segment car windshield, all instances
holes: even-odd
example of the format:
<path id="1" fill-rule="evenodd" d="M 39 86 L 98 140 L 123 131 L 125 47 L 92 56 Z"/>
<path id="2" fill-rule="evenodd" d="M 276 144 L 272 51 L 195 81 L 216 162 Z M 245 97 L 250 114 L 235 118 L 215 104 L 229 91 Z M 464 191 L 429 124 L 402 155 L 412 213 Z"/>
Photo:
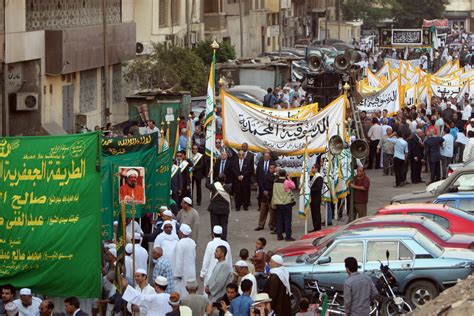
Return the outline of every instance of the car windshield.
<path id="1" fill-rule="evenodd" d="M 348 225 L 342 227 L 340 227 L 342 228 L 325 236 L 321 238 L 317 238 L 313 240 L 313 246 L 319 246 L 325 243 L 330 240 L 335 238 L 341 235 L 346 232 L 345 229 Z"/>
<path id="2" fill-rule="evenodd" d="M 323 247 L 320 248 L 320 249 L 313 253 L 308 255 L 307 259 L 305 260 L 312 263 L 313 262 L 323 254 L 328 248 L 332 243 L 329 243 Z"/>
<path id="3" fill-rule="evenodd" d="M 474 222 L 474 215 L 473 215 L 467 211 L 459 209 L 452 207 L 448 207 L 448 212 L 455 215 L 467 220 Z"/>
<path id="4" fill-rule="evenodd" d="M 470 191 L 474 190 L 474 173 L 467 173 L 459 176 L 456 180 L 452 186 L 458 190 L 459 191 Z"/>
<path id="5" fill-rule="evenodd" d="M 443 252 L 443 248 L 433 242 L 424 235 L 418 232 L 417 232 L 414 237 L 415 240 L 430 253 L 435 257 L 439 257 L 442 253 Z"/>
<path id="6" fill-rule="evenodd" d="M 433 221 L 429 219 L 425 219 L 423 223 L 424 228 L 425 227 L 434 234 L 444 241 L 445 241 L 449 240 L 452 236 L 452 234 L 441 226 Z"/>

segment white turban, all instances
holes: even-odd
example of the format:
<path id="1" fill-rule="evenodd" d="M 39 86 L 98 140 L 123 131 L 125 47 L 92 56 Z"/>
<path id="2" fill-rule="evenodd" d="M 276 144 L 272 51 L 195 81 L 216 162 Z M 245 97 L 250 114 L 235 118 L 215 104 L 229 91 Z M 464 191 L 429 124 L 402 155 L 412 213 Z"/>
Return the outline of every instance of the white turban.
<path id="1" fill-rule="evenodd" d="M 192 230 L 189 225 L 185 224 L 181 224 L 180 229 L 181 233 L 182 233 L 187 236 L 191 234 Z"/>
<path id="2" fill-rule="evenodd" d="M 130 177 L 131 175 L 135 175 L 137 178 L 139 174 L 138 173 L 135 169 L 129 169 L 126 173 L 126 177 Z"/>

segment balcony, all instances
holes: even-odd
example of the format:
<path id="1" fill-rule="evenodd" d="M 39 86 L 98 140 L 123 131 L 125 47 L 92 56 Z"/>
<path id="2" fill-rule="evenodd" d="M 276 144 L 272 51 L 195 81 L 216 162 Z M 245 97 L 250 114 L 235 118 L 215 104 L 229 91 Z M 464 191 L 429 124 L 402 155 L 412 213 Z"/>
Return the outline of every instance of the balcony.
<path id="1" fill-rule="evenodd" d="M 227 27 L 227 19 L 224 13 L 205 13 L 204 15 L 204 19 L 205 31 L 208 32 L 212 32 L 225 30 Z"/>
<path id="2" fill-rule="evenodd" d="M 104 66 L 103 34 L 103 30 L 102 26 L 92 26 L 88 27 L 70 28 L 58 30 L 45 30 L 45 39 L 46 73 L 57 75 L 71 73 Z M 108 64 L 111 65 L 135 58 L 136 40 L 136 27 L 134 23 L 107 24 L 107 40 Z"/>

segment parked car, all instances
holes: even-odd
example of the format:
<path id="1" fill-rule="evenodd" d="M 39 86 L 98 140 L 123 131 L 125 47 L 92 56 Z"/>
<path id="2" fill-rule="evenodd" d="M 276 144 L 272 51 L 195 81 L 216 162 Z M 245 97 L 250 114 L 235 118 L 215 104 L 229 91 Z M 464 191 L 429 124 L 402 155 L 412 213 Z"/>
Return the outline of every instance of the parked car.
<path id="1" fill-rule="evenodd" d="M 474 191 L 474 167 L 464 167 L 456 170 L 449 176 L 437 187 L 429 191 L 420 191 L 396 196 L 391 199 L 391 204 L 402 203 L 423 203 L 430 202 L 437 198 L 441 194 L 457 192 L 464 191 Z"/>
<path id="2" fill-rule="evenodd" d="M 389 205 L 382 208 L 377 211 L 376 215 L 407 215 L 405 214 L 423 216 L 432 220 L 445 228 L 454 234 L 474 234 L 474 215 L 468 213 L 464 211 L 448 206 L 436 204 L 424 203 L 418 203 L 416 204 L 411 204 Z"/>
<path id="3" fill-rule="evenodd" d="M 457 193 L 452 193 L 440 195 L 437 199 L 432 202 L 436 204 L 441 204 L 459 209 L 467 212 L 474 215 L 474 192 L 461 192 Z M 474 233 L 474 227 L 473 230 Z"/>
<path id="4" fill-rule="evenodd" d="M 458 163 L 453 163 L 448 165 L 448 176 L 456 170 L 463 167 L 469 167 L 469 166 L 473 167 L 474 165 L 474 158 L 472 158 L 468 160 L 469 161 Z"/>
<path id="5" fill-rule="evenodd" d="M 309 255 L 306 254 L 298 257 L 296 261 L 291 258 L 285 258 L 285 265 L 289 272 L 291 289 L 293 296 L 292 307 L 298 306 L 300 299 L 305 295 L 310 296 L 311 292 L 304 287 L 305 280 L 317 280 L 322 287 L 333 286 L 336 291 L 343 292 L 343 287 L 347 274 L 343 260 L 348 257 L 355 257 L 360 264 L 359 272 L 369 275 L 377 271 L 380 265 L 379 260 L 384 260 L 386 251 L 390 252 L 389 266 L 395 274 L 398 284 L 394 289 L 395 292 L 406 296 L 408 301 L 413 307 L 417 307 L 434 298 L 444 289 L 454 285 L 460 280 L 467 278 L 474 270 L 474 252 L 466 249 L 452 248 L 443 248 L 415 229 L 411 228 L 378 228 L 370 229 L 347 230 L 332 240 L 326 240 L 319 250 Z"/>
<path id="6" fill-rule="evenodd" d="M 317 235 L 312 233 L 307 235 L 315 236 L 315 238 L 300 240 L 276 249 L 276 252 L 285 257 L 296 256 L 312 253 L 317 250 L 328 240 L 334 239 L 348 230 L 353 230 L 367 228 L 376 228 L 405 227 L 414 228 L 431 240 L 441 246 L 446 247 L 474 249 L 474 235 L 457 234 L 453 234 L 432 220 L 423 216 L 397 215 L 391 216 L 376 216 L 364 217 L 352 222 L 348 225 L 336 227 L 333 231 L 329 230 L 328 234 L 324 236 L 321 234 Z"/>

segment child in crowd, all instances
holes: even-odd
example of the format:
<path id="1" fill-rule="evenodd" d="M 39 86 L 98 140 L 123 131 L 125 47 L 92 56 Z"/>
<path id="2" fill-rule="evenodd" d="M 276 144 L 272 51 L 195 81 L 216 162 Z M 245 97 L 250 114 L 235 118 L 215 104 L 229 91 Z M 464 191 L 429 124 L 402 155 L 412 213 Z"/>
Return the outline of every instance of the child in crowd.
<path id="1" fill-rule="evenodd" d="M 315 315 L 314 311 L 310 311 L 310 306 L 309 302 L 307 298 L 301 298 L 300 302 L 299 303 L 299 312 L 294 316 L 313 316 Z"/>
<path id="2" fill-rule="evenodd" d="M 265 273 L 266 259 L 266 255 L 264 249 L 267 243 L 265 238 L 261 237 L 256 241 L 256 248 L 255 253 L 251 260 L 254 266 L 256 275 Z"/>

